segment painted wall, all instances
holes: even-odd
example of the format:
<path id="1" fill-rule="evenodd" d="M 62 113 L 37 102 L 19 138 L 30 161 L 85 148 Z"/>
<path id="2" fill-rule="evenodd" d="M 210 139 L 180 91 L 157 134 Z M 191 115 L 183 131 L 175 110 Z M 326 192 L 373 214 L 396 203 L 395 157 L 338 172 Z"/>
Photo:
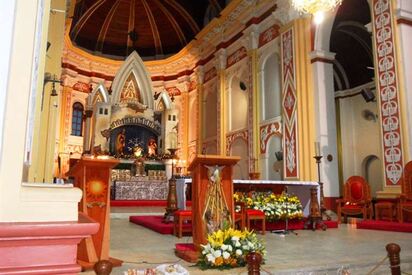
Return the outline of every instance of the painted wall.
<path id="1" fill-rule="evenodd" d="M 377 102 L 372 102 L 366 103 L 362 96 L 359 94 L 355 96 L 339 99 L 340 117 L 342 148 L 342 155 L 343 177 L 345 182 L 351 175 L 356 175 L 365 176 L 365 160 L 372 155 L 381 158 L 380 130 L 378 117 L 374 116 L 378 113 L 377 108 Z M 383 174 L 382 167 L 378 170 L 374 164 L 372 172 L 376 175 L 370 179 L 374 181 L 370 183 L 373 190 L 382 190 L 383 186 Z M 370 111 L 372 115 L 365 119 L 365 110 Z"/>

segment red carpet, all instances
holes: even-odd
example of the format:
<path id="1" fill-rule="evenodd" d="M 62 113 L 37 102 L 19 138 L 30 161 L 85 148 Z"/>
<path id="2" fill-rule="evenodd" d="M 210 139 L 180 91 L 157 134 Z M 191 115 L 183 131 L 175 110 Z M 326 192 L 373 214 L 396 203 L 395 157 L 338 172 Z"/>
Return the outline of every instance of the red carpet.
<path id="1" fill-rule="evenodd" d="M 162 222 L 163 220 L 163 216 L 130 216 L 129 219 L 130 222 L 140 225 L 155 231 L 161 234 L 173 234 L 173 223 L 166 224 Z M 266 222 L 266 230 L 268 231 L 285 229 L 285 224 L 284 220 L 279 222 Z M 295 230 L 301 230 L 304 228 L 304 224 L 305 220 L 293 220 L 288 223 L 288 229 Z M 328 228 L 337 228 L 339 224 L 335 221 L 324 221 Z M 256 223 L 251 225 L 253 229 L 257 230 L 261 230 L 261 222 Z M 188 224 L 183 226 L 185 227 L 192 226 Z"/>
<path id="2" fill-rule="evenodd" d="M 165 200 L 111 200 L 110 205 L 113 206 L 124 207 L 143 206 L 162 206 L 166 207 L 167 203 L 167 201 Z M 187 201 L 186 204 L 186 206 L 191 206 L 191 201 Z"/>
<path id="3" fill-rule="evenodd" d="M 163 223 L 163 216 L 130 216 L 129 219 L 130 222 L 143 226 L 157 232 L 161 234 L 173 234 L 173 222 L 167 223 Z M 183 225 L 184 229 L 192 225 L 190 224 L 186 224 L 188 225 Z"/>
<path id="4" fill-rule="evenodd" d="M 358 229 L 363 229 L 382 230 L 387 231 L 406 232 L 412 232 L 412 223 L 404 223 L 385 221 L 365 220 L 361 220 L 363 221 L 358 221 L 356 225 Z"/>

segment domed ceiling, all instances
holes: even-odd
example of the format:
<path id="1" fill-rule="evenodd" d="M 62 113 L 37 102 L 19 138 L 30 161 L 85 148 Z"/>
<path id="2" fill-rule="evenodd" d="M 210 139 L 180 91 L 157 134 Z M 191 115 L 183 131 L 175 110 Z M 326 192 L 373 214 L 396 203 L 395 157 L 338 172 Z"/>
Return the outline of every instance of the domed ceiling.
<path id="1" fill-rule="evenodd" d="M 203 27 L 207 23 L 223 9 L 228 1 L 220 0 L 79 0 L 76 5 L 70 32 L 70 38 L 75 45 L 97 55 L 109 56 L 118 59 L 124 59 L 135 49 L 143 59 L 150 59 L 163 58 L 179 51 L 192 40 Z"/>

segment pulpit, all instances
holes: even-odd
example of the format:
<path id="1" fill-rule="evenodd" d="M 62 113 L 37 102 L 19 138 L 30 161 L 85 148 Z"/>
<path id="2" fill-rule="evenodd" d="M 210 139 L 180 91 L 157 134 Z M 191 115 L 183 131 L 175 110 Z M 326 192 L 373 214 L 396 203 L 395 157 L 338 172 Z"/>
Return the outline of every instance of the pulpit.
<path id="1" fill-rule="evenodd" d="M 180 250 L 176 248 L 176 255 L 190 262 L 196 262 L 201 248 L 201 244 L 207 244 L 207 235 L 213 231 L 220 229 L 225 225 L 234 226 L 235 216 L 234 218 L 233 184 L 232 178 L 233 172 L 233 166 L 241 159 L 238 157 L 229 157 L 217 155 L 197 155 L 188 168 L 192 175 L 192 215 L 193 249 L 190 253 L 187 249 Z"/>
<path id="2" fill-rule="evenodd" d="M 80 188 L 83 192 L 83 196 L 79 206 L 79 211 L 85 214 L 100 224 L 99 231 L 91 237 L 82 240 L 78 247 L 77 258 L 79 263 L 83 269 L 92 269 L 95 263 L 101 260 L 110 260 L 114 266 L 120 266 L 122 261 L 109 257 L 110 241 L 110 181 L 111 169 L 118 164 L 119 161 L 114 159 L 100 159 L 89 157 L 83 157 L 68 173 L 69 177 L 74 177 L 74 182 L 75 186 Z"/>

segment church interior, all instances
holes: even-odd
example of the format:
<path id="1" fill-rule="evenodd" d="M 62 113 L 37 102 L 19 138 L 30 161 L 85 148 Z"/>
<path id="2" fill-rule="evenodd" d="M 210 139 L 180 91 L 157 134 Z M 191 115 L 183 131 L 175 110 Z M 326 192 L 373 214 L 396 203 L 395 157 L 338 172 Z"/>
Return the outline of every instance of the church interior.
<path id="1" fill-rule="evenodd" d="M 11 0 L 2 2 L 0 31 L 3 35 L 0 60 L 0 252 L 0 274 L 170 274 L 385 274 L 412 271 L 412 244 L 409 239 L 412 231 L 412 81 L 412 0 L 37 0 L 31 1 Z M 255 264 L 257 254 L 265 264 Z"/>

